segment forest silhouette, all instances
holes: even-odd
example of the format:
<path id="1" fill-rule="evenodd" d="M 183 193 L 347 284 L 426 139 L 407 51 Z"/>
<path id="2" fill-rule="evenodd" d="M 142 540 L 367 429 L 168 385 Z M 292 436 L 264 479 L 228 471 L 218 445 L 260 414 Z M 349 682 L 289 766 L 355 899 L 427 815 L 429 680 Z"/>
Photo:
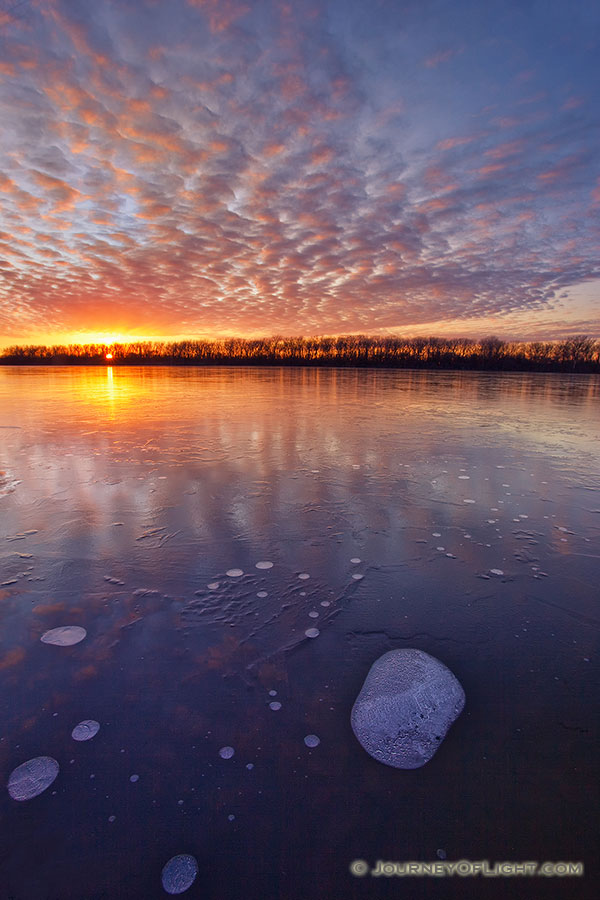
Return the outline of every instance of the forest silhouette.
<path id="1" fill-rule="evenodd" d="M 0 365 L 167 365 L 190 366 L 198 365 L 317 366 L 519 371 L 600 372 L 600 342 L 585 335 L 577 335 L 554 341 L 511 342 L 490 336 L 481 339 L 424 337 L 406 338 L 390 336 L 285 337 L 277 336 L 252 339 L 235 337 L 215 340 L 137 341 L 107 344 L 31 345 L 6 347 L 0 356 Z"/>

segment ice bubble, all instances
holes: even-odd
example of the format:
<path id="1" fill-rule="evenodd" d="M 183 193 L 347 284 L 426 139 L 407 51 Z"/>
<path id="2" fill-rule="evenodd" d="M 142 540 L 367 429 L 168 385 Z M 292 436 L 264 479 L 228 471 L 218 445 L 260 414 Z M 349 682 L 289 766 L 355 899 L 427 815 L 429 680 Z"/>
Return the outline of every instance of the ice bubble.
<path id="1" fill-rule="evenodd" d="M 351 558 L 350 562 L 355 565 L 360 563 L 362 559 L 354 557 L 356 558 Z"/>
<path id="2" fill-rule="evenodd" d="M 139 775 L 135 774 L 132 774 L 129 779 L 131 783 L 136 783 L 139 779 Z"/>
<path id="3" fill-rule="evenodd" d="M 499 569 L 494 568 L 489 570 L 491 574 L 497 575 L 500 576 L 504 574 L 504 571 Z"/>
<path id="4" fill-rule="evenodd" d="M 270 697 L 271 696 L 275 696 L 277 695 L 277 691 L 273 689 L 268 691 Z"/>
<path id="5" fill-rule="evenodd" d="M 182 854 L 171 858 L 165 865 L 162 870 L 162 884 L 165 891 L 169 894 L 174 895 L 183 893 L 188 890 L 195 880 L 199 871 L 197 860 L 192 855 L 186 854 Z"/>
<path id="6" fill-rule="evenodd" d="M 475 500 L 471 499 L 464 499 L 463 502 L 467 504 L 474 504 L 475 502 Z"/>
<path id="7" fill-rule="evenodd" d="M 312 748 L 317 747 L 320 743 L 320 738 L 314 734 L 310 734 L 304 737 L 304 742 L 307 747 Z"/>
<path id="8" fill-rule="evenodd" d="M 116 821 L 116 816 L 114 815 L 110 815 L 108 819 L 109 823 L 114 823 L 112 822 Z"/>
<path id="9" fill-rule="evenodd" d="M 7 787 L 11 798 L 18 801 L 23 801 L 31 799 L 37 796 L 47 789 L 55 780 L 59 772 L 59 764 L 55 759 L 45 756 L 30 759 L 13 770 L 10 774 Z"/>
<path id="10" fill-rule="evenodd" d="M 219 582 L 212 582 L 207 585 L 208 589 L 212 590 L 216 590 L 219 588 L 220 584 Z"/>
<path id="11" fill-rule="evenodd" d="M 268 596 L 268 592 L 264 591 L 261 591 L 257 592 L 257 597 L 261 598 L 265 598 Z"/>
<path id="12" fill-rule="evenodd" d="M 312 618 L 317 618 L 319 615 L 320 614 L 316 611 L 311 611 L 307 614 Z"/>
<path id="13" fill-rule="evenodd" d="M 273 701 L 269 703 L 269 705 L 270 709 L 276 711 L 280 709 L 281 709 L 282 705 L 279 701 Z"/>
<path id="14" fill-rule="evenodd" d="M 230 577 L 238 577 L 243 575 L 244 574 L 242 569 L 236 568 L 232 568 L 234 569 L 227 570 L 226 575 Z"/>
<path id="15" fill-rule="evenodd" d="M 249 763 L 245 765 L 247 770 L 251 770 L 254 768 L 254 764 L 253 763 Z"/>
<path id="16" fill-rule="evenodd" d="M 311 578 L 309 577 L 311 576 L 307 573 L 300 573 L 298 576 L 299 579 L 304 580 Z"/>
<path id="17" fill-rule="evenodd" d="M 354 573 L 351 577 L 355 580 L 359 580 L 363 579 L 364 576 L 363 575 L 358 573 Z"/>
<path id="18" fill-rule="evenodd" d="M 305 635 L 310 638 L 314 638 L 318 637 L 320 633 L 318 629 L 316 628 L 310 628 L 305 631 Z"/>
<path id="19" fill-rule="evenodd" d="M 324 607 L 328 607 L 332 604 L 329 603 L 331 602 L 326 600 L 325 601 L 321 601 L 320 605 Z"/>
<path id="20" fill-rule="evenodd" d="M 457 477 L 461 480 L 469 480 L 470 478 L 470 476 L 466 475 L 461 475 Z"/>
<path id="21" fill-rule="evenodd" d="M 438 538 L 436 537 L 441 537 L 441 533 L 437 532 L 435 532 L 431 534 L 433 535 L 431 536 Z"/>
<path id="22" fill-rule="evenodd" d="M 435 548 L 438 551 L 442 552 L 446 549 L 442 546 L 439 546 Z"/>
<path id="23" fill-rule="evenodd" d="M 229 759 L 233 757 L 235 752 L 234 748 L 230 746 L 225 746 L 220 749 L 219 752 L 220 757 L 224 759 Z"/>
<path id="24" fill-rule="evenodd" d="M 273 566 L 273 562 L 267 561 L 260 561 L 255 564 L 255 567 L 258 569 L 264 570 L 271 569 Z"/>
<path id="25" fill-rule="evenodd" d="M 230 822 L 235 820 L 235 816 L 234 814 L 230 814 L 229 816 L 228 814 L 228 821 L 230 821 Z"/>
<path id="26" fill-rule="evenodd" d="M 85 628 L 78 626 L 62 626 L 50 630 L 46 632 L 41 636 L 40 640 L 45 643 L 60 646 L 69 646 L 77 644 L 85 638 L 87 633 Z"/>
<path id="27" fill-rule="evenodd" d="M 100 728 L 100 724 L 94 720 L 84 720 L 77 725 L 73 730 L 71 735 L 74 740 L 79 741 L 86 741 L 92 739 L 98 732 Z"/>

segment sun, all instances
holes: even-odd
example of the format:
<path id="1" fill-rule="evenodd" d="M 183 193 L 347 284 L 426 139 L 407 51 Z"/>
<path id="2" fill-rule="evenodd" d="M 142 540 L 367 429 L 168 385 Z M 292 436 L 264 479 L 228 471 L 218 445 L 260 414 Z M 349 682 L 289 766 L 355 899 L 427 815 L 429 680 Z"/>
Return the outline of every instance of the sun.
<path id="1" fill-rule="evenodd" d="M 111 360 L 113 359 L 113 355 L 111 352 L 107 352 L 105 355 L 105 359 L 107 360 Z"/>

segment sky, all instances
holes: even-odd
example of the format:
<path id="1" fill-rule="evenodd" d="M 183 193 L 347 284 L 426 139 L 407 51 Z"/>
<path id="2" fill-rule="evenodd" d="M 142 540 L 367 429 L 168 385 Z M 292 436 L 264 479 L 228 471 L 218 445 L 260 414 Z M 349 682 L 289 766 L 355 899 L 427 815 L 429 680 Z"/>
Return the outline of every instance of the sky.
<path id="1" fill-rule="evenodd" d="M 360 333 L 551 339 L 578 332 L 600 338 L 600 77 L 600 7 L 595 0 L 272 0 L 0 0 L 0 344 L 123 339 Z"/>

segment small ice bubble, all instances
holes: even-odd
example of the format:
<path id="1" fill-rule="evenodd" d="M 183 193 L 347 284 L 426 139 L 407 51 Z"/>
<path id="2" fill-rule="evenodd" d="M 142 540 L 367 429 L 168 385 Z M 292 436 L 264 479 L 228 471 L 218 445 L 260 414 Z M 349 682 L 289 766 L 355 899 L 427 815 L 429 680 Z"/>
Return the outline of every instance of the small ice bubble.
<path id="1" fill-rule="evenodd" d="M 255 564 L 255 568 L 262 570 L 267 570 L 272 568 L 273 566 L 273 562 L 269 561 L 260 561 Z"/>
<path id="2" fill-rule="evenodd" d="M 136 783 L 139 779 L 139 775 L 135 774 L 132 774 L 129 779 L 131 783 Z"/>
<path id="3" fill-rule="evenodd" d="M 277 695 L 277 691 L 273 689 L 268 691 L 270 697 L 271 696 L 275 696 Z"/>
<path id="4" fill-rule="evenodd" d="M 219 588 L 220 584 L 219 582 L 212 582 L 207 585 L 208 589 L 212 590 L 216 590 Z"/>
<path id="5" fill-rule="evenodd" d="M 181 854 L 170 859 L 163 868 L 161 878 L 163 887 L 166 893 L 173 895 L 184 893 L 192 885 L 196 878 L 199 870 L 197 861 L 194 857 L 188 854 Z"/>
<path id="6" fill-rule="evenodd" d="M 19 801 L 25 801 L 36 797 L 48 788 L 55 780 L 59 772 L 59 764 L 55 759 L 45 756 L 39 756 L 31 759 L 21 764 L 11 772 L 7 783 L 8 792 L 12 799 Z"/>
<path id="7" fill-rule="evenodd" d="M 364 576 L 363 575 L 358 573 L 354 573 L 351 577 L 355 580 L 359 580 L 363 579 Z"/>
<path id="8" fill-rule="evenodd" d="M 438 551 L 442 552 L 446 549 L 442 546 L 439 546 L 435 548 Z"/>
<path id="9" fill-rule="evenodd" d="M 355 558 L 351 558 L 350 562 L 355 565 L 360 563 L 362 559 L 358 558 L 354 557 Z"/>
<path id="10" fill-rule="evenodd" d="M 281 709 L 282 705 L 279 701 L 273 701 L 269 703 L 269 705 L 270 709 L 274 711 Z"/>
<path id="11" fill-rule="evenodd" d="M 268 596 L 268 592 L 264 591 L 259 591 L 256 596 L 262 599 L 267 597 Z"/>
<path id="12" fill-rule="evenodd" d="M 431 534 L 433 535 L 431 536 L 438 538 L 436 537 L 441 537 L 441 533 L 435 532 Z"/>
<path id="13" fill-rule="evenodd" d="M 251 770 L 254 768 L 254 764 L 253 763 L 249 763 L 245 765 L 247 770 Z"/>
<path id="14" fill-rule="evenodd" d="M 77 741 L 87 741 L 93 738 L 98 732 L 100 728 L 100 724 L 94 720 L 84 720 L 75 727 L 72 732 L 72 738 Z"/>
<path id="15" fill-rule="evenodd" d="M 316 628 L 310 628 L 305 631 L 305 635 L 310 638 L 314 638 L 318 637 L 320 633 L 318 629 Z"/>
<path id="16" fill-rule="evenodd" d="M 329 603 L 331 602 L 326 600 L 325 601 L 321 601 L 320 605 L 324 607 L 328 607 L 332 604 Z"/>
<path id="17" fill-rule="evenodd" d="M 110 823 L 114 823 L 112 822 L 116 821 L 116 816 L 114 815 L 112 815 L 108 817 L 108 822 Z"/>
<path id="18" fill-rule="evenodd" d="M 457 477 L 462 480 L 469 480 L 470 478 L 470 476 L 466 475 L 461 475 Z"/>
<path id="19" fill-rule="evenodd" d="M 235 815 L 233 814 L 229 814 L 228 817 L 228 819 L 230 822 L 235 820 Z"/>
<path id="20" fill-rule="evenodd" d="M 233 747 L 229 746 L 225 746 L 220 749 L 219 752 L 220 757 L 224 759 L 229 759 L 233 757 L 235 752 Z"/>
<path id="21" fill-rule="evenodd" d="M 446 859 L 447 855 L 445 850 L 443 849 L 437 849 L 436 853 L 439 859 L 444 860 Z"/>
<path id="22" fill-rule="evenodd" d="M 475 500 L 471 499 L 464 499 L 463 502 L 467 504 L 474 504 L 475 502 Z"/>
<path id="23" fill-rule="evenodd" d="M 319 615 L 320 614 L 316 611 L 311 611 L 307 614 L 312 618 L 317 618 Z"/>
<path id="24" fill-rule="evenodd" d="M 494 568 L 489 570 L 491 574 L 497 575 L 500 576 L 504 574 L 504 571 L 499 569 Z"/>
<path id="25" fill-rule="evenodd" d="M 320 743 L 320 738 L 314 734 L 310 734 L 304 737 L 304 742 L 307 747 L 312 748 L 317 747 Z"/>
<path id="26" fill-rule="evenodd" d="M 311 578 L 309 577 L 311 576 L 307 573 L 300 573 L 298 576 L 299 579 L 304 580 Z"/>
<path id="27" fill-rule="evenodd" d="M 84 639 L 87 634 L 86 629 L 78 626 L 62 626 L 47 631 L 41 636 L 40 640 L 45 643 L 60 646 L 71 646 L 78 643 Z"/>
<path id="28" fill-rule="evenodd" d="M 238 577 L 243 575 L 244 574 L 242 569 L 236 568 L 232 568 L 234 569 L 227 570 L 226 575 L 230 577 Z"/>

